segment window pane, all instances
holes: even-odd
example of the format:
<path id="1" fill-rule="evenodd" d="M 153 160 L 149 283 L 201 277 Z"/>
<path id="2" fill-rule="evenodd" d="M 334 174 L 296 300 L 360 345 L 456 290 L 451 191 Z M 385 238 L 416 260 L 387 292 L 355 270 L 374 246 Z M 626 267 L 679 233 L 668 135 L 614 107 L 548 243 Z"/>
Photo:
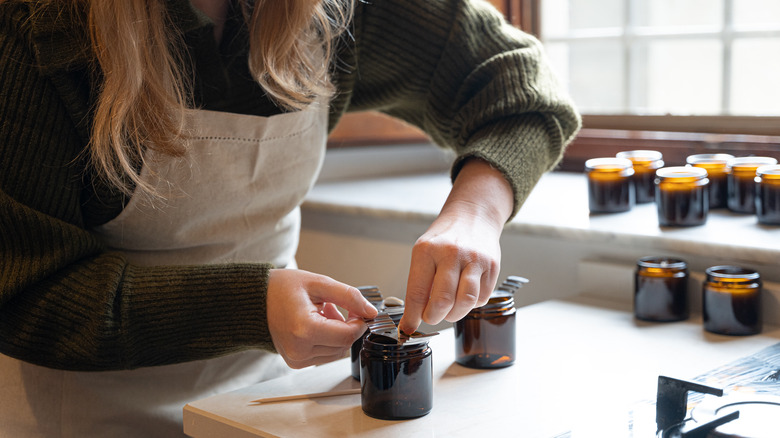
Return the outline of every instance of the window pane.
<path id="1" fill-rule="evenodd" d="M 560 82 L 568 89 L 570 89 L 570 82 L 569 72 L 571 71 L 569 63 L 570 55 L 569 44 L 565 43 L 550 43 L 545 46 L 545 50 L 556 75 Z"/>
<path id="2" fill-rule="evenodd" d="M 569 83 L 571 95 L 582 111 L 597 113 L 619 113 L 625 110 L 624 99 L 624 57 L 621 43 L 609 41 L 584 41 L 571 43 L 569 47 Z"/>
<path id="3" fill-rule="evenodd" d="M 642 26 L 665 27 L 690 26 L 721 26 L 723 21 L 723 0 L 635 0 L 633 13 L 636 24 Z M 736 0 L 737 4 L 741 0 Z"/>
<path id="4" fill-rule="evenodd" d="M 646 86 L 641 89 L 645 94 L 645 107 L 638 110 L 656 114 L 667 114 L 683 115 L 694 114 L 707 115 L 718 114 L 721 109 L 722 70 L 721 66 L 722 46 L 718 40 L 662 40 L 648 43 L 646 49 Z"/>
<path id="5" fill-rule="evenodd" d="M 780 81 L 778 77 L 780 70 L 780 57 L 774 55 L 780 53 L 780 37 L 770 39 L 738 39 L 733 43 L 732 65 L 731 112 L 736 115 L 780 115 Z"/>
<path id="6" fill-rule="evenodd" d="M 780 24 L 780 3 L 776 0 L 736 0 L 733 5 L 734 23 L 737 26 L 757 26 L 771 25 L 776 26 Z"/>
<path id="7" fill-rule="evenodd" d="M 547 37 L 565 35 L 571 30 L 621 27 L 624 21 L 624 0 L 545 0 L 541 2 L 542 30 Z"/>

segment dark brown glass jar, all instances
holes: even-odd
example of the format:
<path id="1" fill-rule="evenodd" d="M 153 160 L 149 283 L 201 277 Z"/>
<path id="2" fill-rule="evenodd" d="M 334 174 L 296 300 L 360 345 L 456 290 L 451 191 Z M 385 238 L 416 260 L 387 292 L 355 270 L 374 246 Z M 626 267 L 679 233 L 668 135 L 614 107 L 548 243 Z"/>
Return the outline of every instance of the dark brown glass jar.
<path id="1" fill-rule="evenodd" d="M 516 326 L 513 293 L 501 290 L 495 290 L 486 305 L 473 309 L 462 319 L 455 323 L 455 342 L 456 362 L 464 366 L 472 368 L 485 369 L 507 367 L 514 363 L 516 355 Z"/>
<path id="2" fill-rule="evenodd" d="M 585 170 L 588 180 L 589 210 L 593 213 L 611 213 L 627 211 L 631 209 L 635 203 L 633 180 L 634 171 L 632 162 L 624 158 L 608 158 L 596 158 L 587 160 L 585 164 Z"/>
<path id="3" fill-rule="evenodd" d="M 689 317 L 688 278 L 688 270 L 686 261 L 663 257 L 643 257 L 637 261 L 637 267 L 635 275 L 634 310 L 636 318 L 643 320 L 660 322 L 685 320 Z"/>
<path id="4" fill-rule="evenodd" d="M 380 419 L 393 420 L 414 418 L 426 415 L 431 411 L 433 402 L 433 371 L 432 352 L 427 342 L 398 344 L 390 338 L 370 333 L 364 340 L 361 356 L 361 401 L 363 411 L 369 416 Z"/>
<path id="5" fill-rule="evenodd" d="M 707 221 L 709 196 L 707 188 L 708 182 L 706 170 L 695 167 L 669 167 L 660 169 L 656 173 L 656 202 L 659 226 L 694 226 L 703 224 Z"/>
<path id="6" fill-rule="evenodd" d="M 758 222 L 767 225 L 780 225 L 780 165 L 770 165 L 757 168 L 756 184 L 756 211 Z"/>
<path id="7" fill-rule="evenodd" d="M 695 154 L 687 157 L 686 161 L 689 166 L 704 168 L 707 172 L 709 181 L 709 209 L 726 208 L 728 204 L 727 176 L 729 170 L 727 162 L 735 156 L 728 154 Z"/>
<path id="8" fill-rule="evenodd" d="M 728 188 L 728 209 L 737 213 L 753 214 L 756 212 L 755 199 L 756 186 L 755 179 L 757 170 L 760 166 L 777 164 L 777 159 L 770 157 L 738 157 L 729 161 Z"/>
<path id="9" fill-rule="evenodd" d="M 748 335 L 760 333 L 762 329 L 761 300 L 762 285 L 759 273 L 754 270 L 733 266 L 716 266 L 706 269 L 706 278 L 703 284 L 703 313 L 704 327 L 708 332 L 727 335 Z"/>
<path id="10" fill-rule="evenodd" d="M 655 185 L 654 183 L 656 170 L 664 166 L 663 157 L 661 152 L 650 150 L 634 150 L 619 152 L 616 157 L 628 159 L 633 163 L 634 174 L 633 178 L 635 191 L 635 203 L 644 203 L 653 202 L 655 198 Z"/>

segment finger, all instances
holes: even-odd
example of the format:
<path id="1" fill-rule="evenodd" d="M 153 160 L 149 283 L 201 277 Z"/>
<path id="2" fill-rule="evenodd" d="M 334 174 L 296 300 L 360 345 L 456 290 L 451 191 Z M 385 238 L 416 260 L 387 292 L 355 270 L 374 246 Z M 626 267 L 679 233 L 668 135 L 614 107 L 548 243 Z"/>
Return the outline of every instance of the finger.
<path id="1" fill-rule="evenodd" d="M 496 286 L 500 269 L 498 263 L 491 264 L 492 267 L 482 273 L 480 284 L 480 291 L 478 300 L 476 306 L 484 306 L 488 301 Z"/>
<path id="2" fill-rule="evenodd" d="M 480 292 L 483 274 L 482 268 L 476 263 L 470 263 L 461 271 L 459 282 L 457 286 L 457 293 L 455 302 L 452 308 L 445 318 L 448 322 L 454 322 L 461 319 L 471 310 L 475 307 L 480 296 Z"/>
<path id="3" fill-rule="evenodd" d="M 328 319 L 332 319 L 341 321 L 345 321 L 344 315 L 340 312 L 335 304 L 328 302 L 323 304 L 320 310 L 321 315 Z"/>
<path id="4" fill-rule="evenodd" d="M 348 350 L 343 350 L 338 353 L 333 354 L 329 354 L 313 357 L 303 360 L 298 361 L 285 358 L 285 361 L 289 367 L 295 369 L 299 369 L 311 366 L 321 365 L 325 364 L 347 357 Z"/>
<path id="5" fill-rule="evenodd" d="M 333 319 L 320 318 L 312 323 L 309 341 L 312 345 L 346 348 L 350 347 L 355 340 L 362 336 L 366 329 L 365 323 L 361 320 L 355 319 L 346 321 L 346 322 Z"/>
<path id="6" fill-rule="evenodd" d="M 351 314 L 359 316 L 363 318 L 372 318 L 376 316 L 377 312 L 376 308 L 366 299 L 363 296 L 357 288 L 345 284 L 328 278 L 326 278 L 308 291 L 311 300 L 316 303 L 330 302 L 343 308 Z"/>
<path id="7" fill-rule="evenodd" d="M 461 269 L 458 265 L 447 266 L 439 264 L 437 268 L 429 301 L 423 313 L 423 320 L 429 324 L 437 324 L 442 321 L 447 314 L 451 311 L 455 302 Z"/>
<path id="8" fill-rule="evenodd" d="M 399 330 L 405 333 L 414 333 L 421 323 L 424 310 L 427 305 L 429 300 L 432 282 L 435 274 L 435 265 L 430 257 L 424 257 L 413 251 L 412 260 L 407 283 L 407 289 L 404 304 L 404 313 L 399 324 Z"/>

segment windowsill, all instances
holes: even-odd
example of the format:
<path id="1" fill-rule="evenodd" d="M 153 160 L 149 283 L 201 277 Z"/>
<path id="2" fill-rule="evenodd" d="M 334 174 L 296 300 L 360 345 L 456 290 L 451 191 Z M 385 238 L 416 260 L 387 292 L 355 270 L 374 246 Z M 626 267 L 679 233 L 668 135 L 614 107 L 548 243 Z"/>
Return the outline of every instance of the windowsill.
<path id="1" fill-rule="evenodd" d="M 682 246 L 686 252 L 695 255 L 725 254 L 737 261 L 776 264 L 780 258 L 780 226 L 771 227 L 758 224 L 754 215 L 742 215 L 719 209 L 710 211 L 706 225 L 693 227 L 659 227 L 655 203 L 638 204 L 628 212 L 609 214 L 589 215 L 586 181 L 583 174 L 567 172 L 552 172 L 543 176 L 517 215 L 506 227 L 507 232 L 525 233 L 563 239 L 679 250 Z M 451 186 L 448 170 L 433 170 L 409 173 L 372 176 L 354 176 L 345 180 L 339 180 L 332 176 L 316 185 L 306 199 L 306 209 L 376 217 L 431 221 L 435 218 Z M 422 170 L 427 168 L 419 160 L 415 160 Z"/>
<path id="2" fill-rule="evenodd" d="M 576 295 L 587 295 L 625 303 L 632 299 L 633 272 L 637 258 L 650 255 L 680 257 L 688 262 L 692 281 L 692 311 L 700 310 L 699 285 L 705 269 L 710 266 L 730 264 L 753 268 L 761 273 L 765 290 L 765 322 L 780 324 L 780 227 L 759 226 L 754 215 L 739 215 L 723 210 L 712 210 L 704 226 L 679 228 L 659 227 L 654 203 L 640 204 L 627 213 L 589 215 L 586 182 L 582 173 L 550 172 L 542 178 L 517 215 L 506 227 L 502 239 L 502 273 L 530 276 L 533 287 L 524 288 L 524 304 Z M 406 255 L 403 251 L 393 253 L 396 243 L 410 245 L 436 216 L 451 187 L 446 156 L 439 155 L 422 156 L 436 149 L 427 145 L 420 148 L 410 146 L 403 152 L 391 147 L 379 153 L 404 155 L 402 171 L 366 167 L 358 156 L 367 153 L 368 162 L 376 163 L 372 150 L 329 151 L 323 176 L 307 197 L 303 207 L 304 229 L 319 239 L 322 233 L 336 235 L 335 240 L 317 240 L 318 245 L 327 245 L 328 267 L 342 277 L 362 284 L 398 281 L 392 288 L 403 292 L 409 261 L 386 262 Z M 374 253 L 366 254 L 365 240 L 383 240 L 392 242 L 381 261 L 373 260 L 386 246 L 368 247 Z M 346 175 L 345 169 L 358 169 L 356 174 Z M 311 243 L 305 250 L 318 250 Z M 309 254 L 310 260 L 323 255 Z M 338 245 L 346 248 L 339 254 Z"/>

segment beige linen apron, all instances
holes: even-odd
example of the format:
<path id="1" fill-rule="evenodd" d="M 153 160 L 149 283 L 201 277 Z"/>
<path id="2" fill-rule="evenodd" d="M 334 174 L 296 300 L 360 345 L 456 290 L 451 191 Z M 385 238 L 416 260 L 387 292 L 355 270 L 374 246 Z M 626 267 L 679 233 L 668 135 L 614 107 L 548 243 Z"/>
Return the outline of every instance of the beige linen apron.
<path id="1" fill-rule="evenodd" d="M 300 225 L 299 205 L 317 177 L 324 155 L 327 125 L 327 105 L 316 103 L 306 110 L 269 117 L 260 117 L 196 110 L 189 120 L 197 135 L 188 148 L 188 156 L 177 159 L 152 155 L 141 175 L 168 197 L 165 201 L 155 201 L 150 205 L 144 197 L 134 196 L 120 215 L 95 231 L 112 247 L 125 252 L 131 262 L 139 265 L 192 264 L 228 262 L 272 262 L 278 267 L 293 267 Z M 216 393 L 229 391 L 290 371 L 278 355 L 256 351 L 249 351 L 216 359 L 126 371 L 94 372 L 70 372 L 39 367 L 0 354 L 0 437 L 167 437 L 183 435 L 181 420 L 183 406 L 188 402 Z"/>

